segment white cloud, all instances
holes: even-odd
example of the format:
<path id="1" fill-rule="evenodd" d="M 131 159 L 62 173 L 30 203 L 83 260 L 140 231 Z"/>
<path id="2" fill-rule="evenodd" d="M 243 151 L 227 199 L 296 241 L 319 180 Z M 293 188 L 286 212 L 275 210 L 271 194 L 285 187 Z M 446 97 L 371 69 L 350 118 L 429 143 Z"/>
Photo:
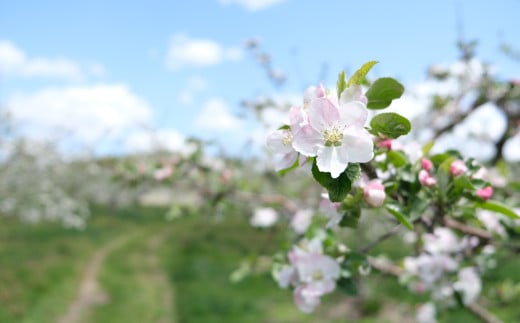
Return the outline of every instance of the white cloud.
<path id="1" fill-rule="evenodd" d="M 166 57 L 166 66 L 173 70 L 179 69 L 183 67 L 201 67 L 215 65 L 227 60 L 232 61 L 240 60 L 243 56 L 242 49 L 238 47 L 231 47 L 227 48 L 212 40 L 206 39 L 199 39 L 189 38 L 186 34 L 178 33 L 172 37 Z"/>
<path id="2" fill-rule="evenodd" d="M 247 10 L 252 12 L 262 10 L 275 5 L 284 1 L 285 0 L 219 0 L 219 3 L 226 5 L 233 4 L 239 5 L 246 9 Z"/>
<path id="3" fill-rule="evenodd" d="M 235 130 L 239 129 L 242 125 L 242 120 L 235 116 L 230 113 L 229 108 L 225 101 L 218 98 L 214 98 L 209 100 L 203 105 L 203 109 L 198 116 L 195 121 L 196 126 L 202 129 L 212 131 L 228 131 Z"/>
<path id="4" fill-rule="evenodd" d="M 124 145 L 126 152 L 133 153 L 146 153 L 158 150 L 166 150 L 174 152 L 179 152 L 183 154 L 189 154 L 194 152 L 195 146 L 186 142 L 186 137 L 174 130 L 168 129 L 162 129 L 154 131 L 136 131 L 132 133 L 125 138 Z"/>
<path id="5" fill-rule="evenodd" d="M 117 85 L 101 85 L 78 87 L 48 88 L 32 93 L 20 93 L 13 96 L 8 100 L 6 105 L 12 116 L 20 135 L 34 139 L 66 141 L 91 147 L 121 140 L 130 132 L 144 127 L 148 127 L 151 121 L 151 108 L 145 101 L 130 91 L 126 85 L 119 84 Z"/>
<path id="6" fill-rule="evenodd" d="M 9 76 L 26 77 L 31 78 L 35 77 L 56 78 L 70 80 L 80 80 L 84 79 L 88 76 L 100 76 L 104 74 L 104 69 L 99 63 L 94 63 L 87 65 L 83 65 L 66 58 L 28 57 L 26 53 L 9 41 L 0 40 L 0 69 L 4 75 Z"/>

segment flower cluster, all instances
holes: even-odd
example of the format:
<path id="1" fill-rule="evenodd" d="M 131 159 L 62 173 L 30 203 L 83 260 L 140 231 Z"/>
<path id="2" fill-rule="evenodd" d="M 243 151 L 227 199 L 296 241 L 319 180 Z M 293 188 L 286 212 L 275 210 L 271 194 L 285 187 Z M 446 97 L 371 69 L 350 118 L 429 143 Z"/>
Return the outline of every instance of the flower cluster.
<path id="1" fill-rule="evenodd" d="M 318 169 L 322 172 L 329 172 L 333 178 L 337 178 L 347 167 L 351 163 L 362 163 L 370 161 L 373 157 L 373 141 L 368 131 L 364 129 L 368 114 L 366 106 L 367 98 L 363 94 L 360 86 L 353 86 L 345 89 L 339 96 L 333 91 L 327 90 L 321 85 L 317 87 L 309 87 L 304 94 L 303 106 L 290 108 L 290 125 L 285 126 L 269 135 L 267 139 L 267 145 L 277 154 L 282 156 L 275 169 L 280 170 L 289 168 L 298 160 L 298 154 L 304 157 L 316 157 Z"/>
<path id="2" fill-rule="evenodd" d="M 335 259 L 323 253 L 322 241 L 318 236 L 310 240 L 303 240 L 288 253 L 288 257 L 290 264 L 284 265 L 273 273 L 280 287 L 285 288 L 292 286 L 294 289 L 294 302 L 302 312 L 308 313 L 312 312 L 319 303 L 322 296 L 331 292 L 336 288 L 336 280 L 340 278 L 340 265 Z"/>

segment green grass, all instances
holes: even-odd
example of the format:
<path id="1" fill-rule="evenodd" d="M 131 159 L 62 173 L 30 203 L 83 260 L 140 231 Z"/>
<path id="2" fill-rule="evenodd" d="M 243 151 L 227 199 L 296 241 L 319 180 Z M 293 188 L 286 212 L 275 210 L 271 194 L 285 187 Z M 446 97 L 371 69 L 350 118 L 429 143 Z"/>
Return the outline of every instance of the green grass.
<path id="1" fill-rule="evenodd" d="M 426 297 L 411 294 L 392 277 L 375 274 L 365 279 L 360 287 L 363 298 L 349 297 L 339 292 L 323 297 L 322 304 L 313 315 L 301 314 L 293 303 L 291 290 L 280 290 L 268 273 L 252 275 L 233 285 L 228 278 L 243 259 L 258 253 L 270 255 L 277 250 L 283 238 L 283 232 L 251 228 L 239 209 L 232 209 L 236 215 L 222 220 L 210 216 L 190 215 L 168 223 L 164 219 L 164 210 L 135 208 L 117 211 L 97 208 L 85 231 L 65 230 L 57 224 L 26 225 L 3 217 L 0 222 L 0 323 L 23 322 L 52 323 L 65 312 L 69 304 L 75 299 L 85 266 L 96 250 L 109 242 L 122 237 L 124 241 L 106 257 L 98 277 L 102 288 L 110 296 L 108 302 L 92 308 L 85 316 L 83 322 L 109 323 L 114 322 L 177 322 L 181 323 L 200 322 L 268 322 L 272 323 L 341 322 L 358 322 L 365 323 L 394 322 L 404 317 L 412 319 L 415 305 L 426 301 Z M 501 292 L 498 284 L 506 278 L 515 283 L 520 282 L 520 260 L 501 253 L 498 267 L 487 274 L 488 281 L 481 299 L 498 316 L 506 322 L 520 321 L 520 311 L 516 305 L 518 298 L 508 300 L 495 296 Z M 476 322 L 475 318 L 464 309 L 447 311 L 439 317 L 441 322 Z M 375 248 L 374 253 L 382 252 L 391 257 L 399 257 L 406 253 L 400 245 L 396 237 Z M 155 248 L 150 242 L 159 235 L 164 238 Z"/>

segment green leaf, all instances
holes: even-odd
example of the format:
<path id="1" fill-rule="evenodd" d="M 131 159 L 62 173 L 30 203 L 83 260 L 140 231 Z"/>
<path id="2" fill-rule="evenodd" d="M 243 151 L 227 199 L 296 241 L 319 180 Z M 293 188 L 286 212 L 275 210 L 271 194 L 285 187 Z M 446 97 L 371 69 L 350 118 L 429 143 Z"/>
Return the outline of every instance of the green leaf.
<path id="1" fill-rule="evenodd" d="M 392 100 L 400 98 L 404 91 L 404 87 L 399 82 L 392 78 L 378 78 L 372 85 L 366 93 L 368 100 L 367 109 L 383 109 L 387 107 L 391 104 Z"/>
<path id="2" fill-rule="evenodd" d="M 403 152 L 391 150 L 387 152 L 387 158 L 388 162 L 389 162 L 397 168 L 399 168 L 405 165 L 406 165 L 407 161 L 408 161 L 406 156 Z"/>
<path id="3" fill-rule="evenodd" d="M 352 75 L 347 84 L 346 87 L 349 87 L 353 85 L 361 85 L 363 82 L 366 76 L 373 66 L 379 62 L 376 61 L 369 61 L 362 65 L 362 67 L 360 68 Z"/>
<path id="4" fill-rule="evenodd" d="M 408 220 L 405 215 L 401 212 L 398 206 L 393 204 L 387 204 L 385 207 L 398 221 L 406 227 L 411 230 L 413 230 L 413 226 Z"/>
<path id="5" fill-rule="evenodd" d="M 370 124 L 371 128 L 375 131 L 391 138 L 395 139 L 410 132 L 411 128 L 411 125 L 408 119 L 396 113 L 382 113 L 377 115 L 371 120 Z"/>
<path id="6" fill-rule="evenodd" d="M 317 182 L 321 184 L 327 190 L 329 195 L 329 199 L 333 202 L 340 202 L 346 197 L 348 193 L 351 189 L 352 183 L 349 177 L 348 173 L 348 169 L 341 174 L 338 178 L 332 178 L 330 173 L 326 172 L 322 172 L 318 169 L 317 165 L 317 161 L 315 160 L 312 167 L 312 172 L 313 176 Z"/>
<path id="7" fill-rule="evenodd" d="M 424 156 L 428 155 L 428 154 L 433 147 L 435 143 L 436 142 L 432 140 L 425 144 L 421 149 Z"/>
<path id="8" fill-rule="evenodd" d="M 282 176 L 283 176 L 289 172 L 295 169 L 299 166 L 299 156 L 298 156 L 293 164 L 287 168 L 278 171 L 278 173 Z"/>
<path id="9" fill-rule="evenodd" d="M 361 214 L 361 210 L 359 206 L 356 206 L 344 212 L 343 216 L 339 224 L 340 227 L 344 227 L 357 228 L 358 224 Z"/>
<path id="10" fill-rule="evenodd" d="M 488 201 L 482 202 L 477 202 L 476 206 L 483 209 L 500 213 L 508 217 L 513 219 L 517 219 L 520 218 L 520 215 L 506 206 L 498 202 L 489 200 Z"/>
<path id="11" fill-rule="evenodd" d="M 338 100 L 343 90 L 345 90 L 347 88 L 346 75 L 345 71 L 341 71 L 338 76 L 337 85 L 336 83 L 337 89 Z"/>

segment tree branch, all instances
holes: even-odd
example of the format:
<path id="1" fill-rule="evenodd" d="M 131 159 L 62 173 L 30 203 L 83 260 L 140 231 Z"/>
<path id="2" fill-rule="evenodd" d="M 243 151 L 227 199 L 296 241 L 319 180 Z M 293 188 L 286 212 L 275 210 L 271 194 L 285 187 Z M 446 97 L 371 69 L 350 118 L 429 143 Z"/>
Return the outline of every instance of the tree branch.
<path id="1" fill-rule="evenodd" d="M 444 216 L 443 221 L 444 225 L 450 228 L 455 229 L 467 234 L 472 235 L 487 241 L 492 239 L 492 235 L 488 232 L 484 230 L 470 226 L 452 219 Z"/>
<path id="2" fill-rule="evenodd" d="M 400 224 L 391 229 L 387 232 L 375 240 L 359 250 L 359 252 L 365 254 L 375 247 L 380 243 L 385 240 L 393 236 L 398 233 L 401 228 Z"/>

